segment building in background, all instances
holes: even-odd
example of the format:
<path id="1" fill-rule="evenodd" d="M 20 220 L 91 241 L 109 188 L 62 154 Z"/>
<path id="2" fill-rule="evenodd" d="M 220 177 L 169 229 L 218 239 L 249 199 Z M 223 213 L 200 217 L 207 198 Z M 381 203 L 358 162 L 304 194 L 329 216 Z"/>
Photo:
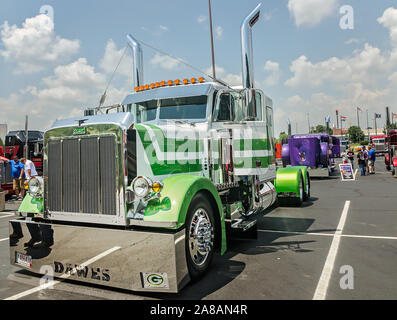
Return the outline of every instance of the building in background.
<path id="1" fill-rule="evenodd" d="M 0 124 L 0 138 L 2 142 L 3 145 L 5 142 L 5 137 L 7 133 L 7 124 Z"/>

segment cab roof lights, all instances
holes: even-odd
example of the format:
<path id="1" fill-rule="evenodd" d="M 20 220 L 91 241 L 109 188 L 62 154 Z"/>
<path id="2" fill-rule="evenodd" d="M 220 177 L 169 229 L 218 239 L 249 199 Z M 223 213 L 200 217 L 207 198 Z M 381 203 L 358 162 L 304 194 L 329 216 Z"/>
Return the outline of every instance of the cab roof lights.
<path id="1" fill-rule="evenodd" d="M 172 80 L 156 82 L 150 84 L 146 84 L 142 86 L 138 86 L 134 88 L 135 92 L 147 91 L 148 90 L 167 86 L 184 85 L 200 83 L 204 83 L 205 81 L 204 77 L 194 78 L 195 77 L 188 79 L 186 78 L 181 81 L 180 79 Z"/>

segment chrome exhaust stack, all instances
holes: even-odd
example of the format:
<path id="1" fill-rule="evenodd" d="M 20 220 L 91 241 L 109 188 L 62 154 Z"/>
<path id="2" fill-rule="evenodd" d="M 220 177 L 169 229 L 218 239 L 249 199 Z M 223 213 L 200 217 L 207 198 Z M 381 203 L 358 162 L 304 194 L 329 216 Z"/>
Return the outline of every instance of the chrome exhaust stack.
<path id="1" fill-rule="evenodd" d="M 250 89 L 254 88 L 253 60 L 252 34 L 252 28 L 258 20 L 260 15 L 260 11 L 261 3 L 259 3 L 257 7 L 243 20 L 241 27 L 241 38 L 242 60 L 243 88 L 248 88 Z"/>
<path id="2" fill-rule="evenodd" d="M 133 52 L 133 77 L 134 87 L 140 86 L 143 85 L 143 55 L 141 46 L 137 40 L 132 36 L 129 33 L 127 36 L 127 41 Z"/>

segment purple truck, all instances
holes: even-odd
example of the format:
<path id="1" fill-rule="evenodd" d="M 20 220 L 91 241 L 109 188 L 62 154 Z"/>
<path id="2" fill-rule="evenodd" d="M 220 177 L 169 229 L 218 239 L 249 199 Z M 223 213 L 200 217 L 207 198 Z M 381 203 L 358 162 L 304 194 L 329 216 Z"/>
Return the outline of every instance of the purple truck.
<path id="1" fill-rule="evenodd" d="M 338 143 L 338 138 L 330 136 L 324 133 L 317 134 L 293 135 L 288 139 L 288 142 L 282 145 L 282 158 L 283 166 L 285 167 L 289 165 L 296 166 L 307 166 L 310 171 L 311 176 L 329 176 L 333 168 L 334 158 L 340 156 L 340 146 Z"/>

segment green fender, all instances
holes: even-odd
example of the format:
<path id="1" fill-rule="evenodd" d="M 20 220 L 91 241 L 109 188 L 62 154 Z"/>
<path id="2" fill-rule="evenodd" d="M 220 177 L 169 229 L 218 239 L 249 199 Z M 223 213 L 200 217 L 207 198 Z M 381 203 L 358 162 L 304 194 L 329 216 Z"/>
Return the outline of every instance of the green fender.
<path id="1" fill-rule="evenodd" d="M 302 171 L 302 167 L 294 167 L 290 166 L 292 167 L 281 168 L 277 170 L 275 183 L 276 193 L 282 193 L 291 192 L 295 193 L 298 198 L 300 193 L 299 190 L 299 175 L 302 174 L 305 184 L 306 175 Z"/>
<path id="2" fill-rule="evenodd" d="M 43 213 L 43 198 L 37 198 L 33 197 L 28 193 L 26 193 L 26 195 L 20 206 L 18 210 L 18 212 L 30 213 L 34 213 L 38 214 L 39 213 Z"/>
<path id="3" fill-rule="evenodd" d="M 308 176 L 310 180 L 310 177 L 308 173 L 308 168 L 305 166 L 296 166 L 296 168 L 300 168 L 303 176 L 304 188 L 307 185 L 308 181 L 307 182 Z"/>
<path id="4" fill-rule="evenodd" d="M 196 175 L 174 175 L 163 180 L 162 182 L 164 186 L 160 194 L 160 198 L 150 200 L 145 211 L 144 221 L 163 222 L 177 222 L 175 229 L 178 229 L 184 225 L 188 209 L 191 202 L 196 193 L 204 190 L 212 195 L 216 202 L 217 208 L 217 213 L 219 214 L 221 225 L 221 234 L 222 238 L 221 245 L 221 254 L 226 253 L 226 231 L 222 204 L 217 190 L 212 182 L 208 179 L 204 177 Z"/>

